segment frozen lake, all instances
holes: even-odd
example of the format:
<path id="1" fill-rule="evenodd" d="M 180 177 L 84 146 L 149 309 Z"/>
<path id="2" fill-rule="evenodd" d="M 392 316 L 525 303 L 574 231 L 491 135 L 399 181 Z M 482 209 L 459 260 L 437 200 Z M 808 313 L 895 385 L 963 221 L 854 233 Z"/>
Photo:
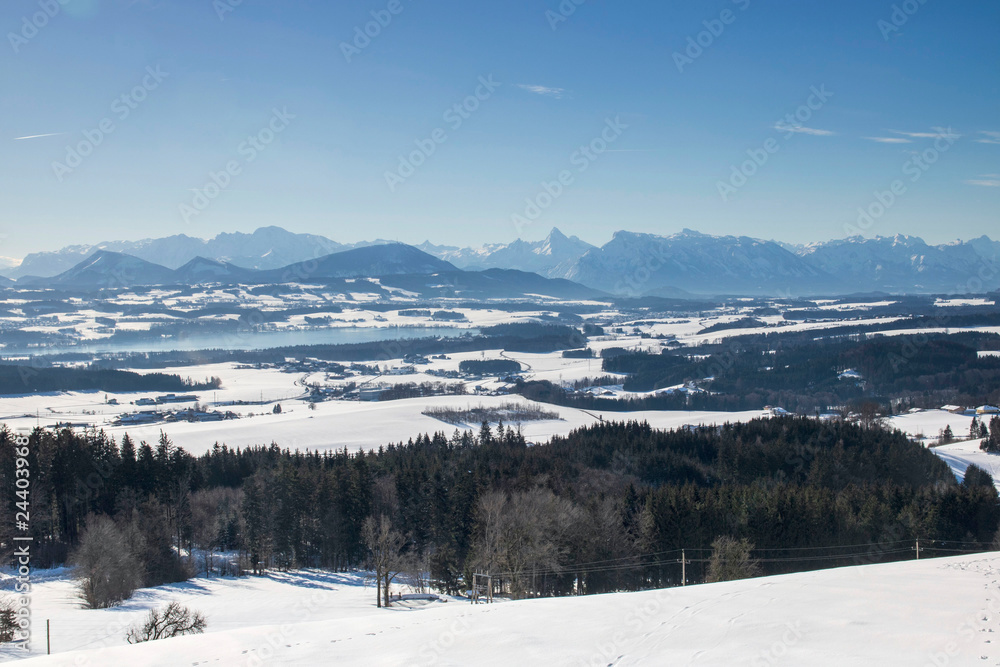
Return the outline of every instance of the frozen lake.
<path id="1" fill-rule="evenodd" d="M 242 350 L 309 345 L 362 343 L 386 340 L 399 340 L 438 337 L 459 337 L 466 334 L 477 335 L 480 330 L 447 326 L 433 327 L 396 327 L 392 326 L 370 327 L 339 327 L 261 331 L 243 331 L 228 333 L 194 334 L 155 338 L 138 338 L 134 340 L 108 339 L 85 340 L 76 345 L 60 345 L 49 347 L 9 347 L 3 350 L 6 355 L 27 354 L 52 354 L 76 352 L 96 353 L 111 352 L 142 352 L 187 351 L 211 349 Z"/>

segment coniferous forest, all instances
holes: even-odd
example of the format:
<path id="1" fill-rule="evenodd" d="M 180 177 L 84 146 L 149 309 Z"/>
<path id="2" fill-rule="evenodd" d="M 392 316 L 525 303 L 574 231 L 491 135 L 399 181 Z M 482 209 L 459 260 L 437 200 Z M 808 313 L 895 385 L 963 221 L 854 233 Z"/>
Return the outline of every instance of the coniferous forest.
<path id="1" fill-rule="evenodd" d="M 529 445 L 512 427 L 483 425 L 479 432 L 438 433 L 367 452 L 291 452 L 276 445 L 236 450 L 218 445 L 198 458 L 172 445 L 165 436 L 155 443 L 111 440 L 104 432 L 35 431 L 30 438 L 31 522 L 37 567 L 72 562 L 88 550 L 87 535 L 118 535 L 140 567 L 137 586 L 180 580 L 197 572 L 236 573 L 231 563 L 212 554 L 237 554 L 240 572 L 301 567 L 364 568 L 379 554 L 390 571 L 426 571 L 440 591 L 466 591 L 474 571 L 492 574 L 505 591 L 518 597 L 638 589 L 681 584 L 681 549 L 687 560 L 687 582 L 705 581 L 716 540 L 747 540 L 758 572 L 768 574 L 914 558 L 913 545 L 919 538 L 924 557 L 986 550 L 994 539 L 1000 519 L 1000 502 L 989 475 L 977 469 L 959 484 L 944 462 L 900 433 L 839 422 L 784 418 L 662 432 L 641 423 L 605 423 L 575 431 L 544 446 Z M 0 484 L 13 489 L 13 434 L 0 430 Z M 1 545 L 10 553 L 14 498 L 3 506 Z"/>

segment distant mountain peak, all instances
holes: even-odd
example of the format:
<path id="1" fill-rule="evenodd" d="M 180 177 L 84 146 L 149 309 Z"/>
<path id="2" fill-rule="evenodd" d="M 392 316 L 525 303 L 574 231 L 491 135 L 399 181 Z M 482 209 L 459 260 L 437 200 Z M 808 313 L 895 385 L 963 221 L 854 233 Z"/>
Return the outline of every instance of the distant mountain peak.
<path id="1" fill-rule="evenodd" d="M 544 240 L 535 242 L 525 241 L 520 238 L 506 244 L 491 244 L 476 248 L 457 248 L 449 246 L 436 246 L 428 242 L 422 245 L 422 249 L 465 270 L 477 270 L 497 268 L 510 269 L 535 273 L 552 278 L 563 278 L 579 258 L 594 247 L 575 236 L 567 236 L 554 226 Z"/>

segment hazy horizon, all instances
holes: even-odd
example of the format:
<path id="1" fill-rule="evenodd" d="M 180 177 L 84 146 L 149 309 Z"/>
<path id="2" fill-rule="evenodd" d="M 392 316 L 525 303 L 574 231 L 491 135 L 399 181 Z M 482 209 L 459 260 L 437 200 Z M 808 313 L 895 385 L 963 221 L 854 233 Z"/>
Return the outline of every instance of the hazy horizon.
<path id="1" fill-rule="evenodd" d="M 426 243 L 441 247 L 479 248 L 512 242 L 483 240 L 481 242 L 458 246 L 443 240 L 428 238 L 415 242 L 377 237 L 348 240 L 331 237 L 321 233 L 299 231 L 279 225 L 266 225 L 249 231 L 239 230 L 225 230 L 209 237 L 197 236 L 181 232 L 176 235 L 158 236 L 142 236 L 126 238 L 103 239 L 91 242 L 39 248 L 19 257 L 0 256 L 0 259 L 12 260 L 18 263 L 31 254 L 54 252 L 76 247 L 93 247 L 108 243 L 132 243 L 157 240 L 182 235 L 202 241 L 209 241 L 223 234 L 245 234 L 250 235 L 269 227 L 276 227 L 292 234 L 313 234 L 344 245 L 351 245 L 383 241 L 388 242 L 397 242 L 413 246 L 419 246 Z M 850 237 L 826 239 L 818 239 L 801 243 L 792 243 L 779 238 L 764 238 L 743 234 L 711 235 L 696 229 L 684 228 L 671 233 L 657 234 L 666 237 L 687 231 L 714 236 L 748 236 L 757 240 L 768 241 L 780 244 L 799 247 L 845 240 Z M 985 232 L 978 235 L 935 243 L 918 235 L 910 234 L 906 236 L 919 238 L 930 246 L 966 243 L 975 239 L 985 237 L 993 241 L 997 240 Z M 601 247 L 611 240 L 616 233 L 623 232 L 648 233 L 627 229 L 620 229 L 597 241 L 579 239 L 597 247 Z M 536 242 L 546 239 L 555 229 L 570 238 L 578 235 L 567 232 L 557 226 L 549 229 L 544 235 L 537 239 L 520 239 L 526 242 Z M 870 239 L 878 237 L 891 238 L 902 233 L 891 235 L 860 235 Z"/>
<path id="2" fill-rule="evenodd" d="M 860 209 L 878 213 L 857 230 L 866 235 L 915 234 L 931 244 L 978 236 L 995 226 L 1000 186 L 1000 90 L 995 86 L 1000 8 L 983 0 L 963 4 L 850 2 L 820 6 L 789 2 L 640 3 L 626 7 L 538 0 L 484 7 L 450 1 L 427 6 L 400 0 L 322 5 L 255 0 L 184 3 L 171 0 L 11 0 L 0 9 L 7 45 L 0 67 L 3 76 L 0 175 L 6 187 L 0 256 L 18 257 L 54 246 L 183 233 L 200 237 L 276 224 L 350 243 L 377 236 L 414 244 L 428 239 L 460 246 L 542 239 L 551 227 L 598 245 L 619 229 L 668 235 L 687 227 L 709 234 L 742 235 L 800 243 L 848 236 L 858 225 Z"/>

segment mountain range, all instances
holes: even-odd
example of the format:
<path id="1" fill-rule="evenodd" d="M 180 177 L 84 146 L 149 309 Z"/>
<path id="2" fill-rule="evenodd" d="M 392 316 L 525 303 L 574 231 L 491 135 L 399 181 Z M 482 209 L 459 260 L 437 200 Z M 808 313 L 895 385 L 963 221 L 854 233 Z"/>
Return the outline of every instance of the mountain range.
<path id="1" fill-rule="evenodd" d="M 223 233 L 211 239 L 205 240 L 181 234 L 157 239 L 146 239 L 138 241 L 111 241 L 90 245 L 68 246 L 59 250 L 28 254 L 19 265 L 6 268 L 0 266 L 0 274 L 9 278 L 28 276 L 51 277 L 68 270 L 97 251 L 108 251 L 126 254 L 170 268 L 176 269 L 199 257 L 250 269 L 277 269 L 296 262 L 354 248 L 391 242 L 382 240 L 355 244 L 341 244 L 319 235 L 291 233 L 280 227 L 272 226 L 258 229 L 252 233 Z"/>
<path id="2" fill-rule="evenodd" d="M 15 283 L 18 287 L 64 289 L 84 291 L 142 286 L 173 286 L 207 284 L 225 284 L 318 283 L 336 286 L 348 292 L 379 292 L 388 296 L 393 289 L 424 298 L 455 297 L 474 299 L 513 299 L 539 295 L 560 299 L 590 299 L 608 296 L 604 293 L 567 280 L 547 278 L 534 273 L 507 269 L 491 269 L 480 271 L 464 271 L 415 247 L 397 243 L 384 243 L 378 245 L 364 246 L 294 263 L 275 269 L 252 269 L 208 258 L 196 257 L 180 267 L 173 269 L 127 254 L 106 250 L 99 250 L 66 271 L 51 277 L 24 276 Z"/>
<path id="3" fill-rule="evenodd" d="M 575 236 L 568 237 L 554 227 L 547 238 L 539 242 L 528 242 L 518 239 L 509 244 L 491 244 L 478 248 L 462 248 L 451 246 L 437 246 L 427 242 L 416 247 L 464 269 L 475 270 L 493 268 L 504 268 L 531 272 L 554 278 L 567 277 L 578 260 L 596 247 L 581 240 Z"/>
<path id="4" fill-rule="evenodd" d="M 1000 243 L 987 237 L 933 246 L 913 236 L 850 238 L 799 246 L 741 236 L 711 236 L 686 229 L 668 236 L 621 231 L 600 248 L 554 229 L 542 242 L 522 241 L 471 248 L 424 243 L 415 247 L 383 240 L 345 245 L 317 235 L 291 233 L 279 227 L 265 227 L 250 233 L 221 234 L 207 241 L 182 235 L 132 242 L 110 242 L 28 255 L 18 268 L 0 272 L 21 284 L 54 286 L 126 284 L 224 282 L 280 282 L 390 276 L 422 276 L 475 273 L 482 289 L 504 278 L 523 283 L 523 273 L 559 280 L 564 292 L 569 281 L 600 292 L 630 296 L 742 295 L 787 296 L 882 292 L 901 293 L 951 293 L 984 292 L 1000 288 Z M 495 270 L 490 281 L 482 282 L 490 270 Z"/>

